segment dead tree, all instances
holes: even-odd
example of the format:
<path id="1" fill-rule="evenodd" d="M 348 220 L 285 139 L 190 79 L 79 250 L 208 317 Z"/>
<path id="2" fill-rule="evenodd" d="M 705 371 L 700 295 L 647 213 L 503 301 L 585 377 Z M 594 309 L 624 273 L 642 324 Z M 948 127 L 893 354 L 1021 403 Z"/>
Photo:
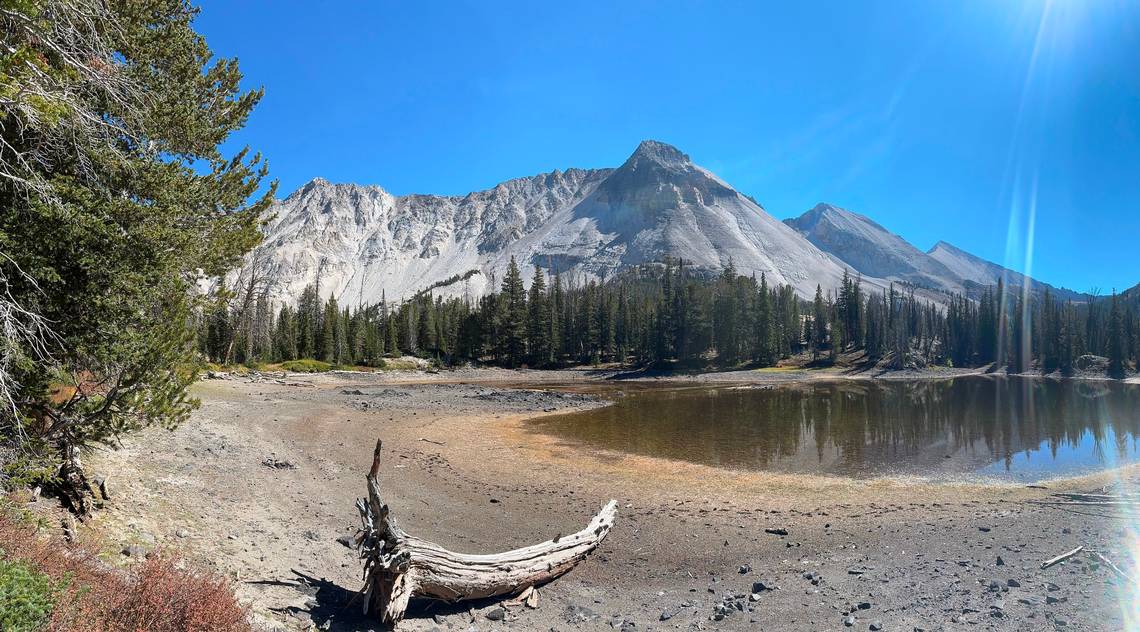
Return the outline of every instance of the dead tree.
<path id="1" fill-rule="evenodd" d="M 523 548 L 496 554 L 478 555 L 456 553 L 406 533 L 399 527 L 382 498 L 378 478 L 382 442 L 377 440 L 372 466 L 367 476 L 368 498 L 356 501 L 363 525 L 359 539 L 364 568 L 363 609 L 376 613 L 383 624 L 395 626 L 402 620 L 410 599 L 414 597 L 444 600 L 449 602 L 509 595 L 550 581 L 567 572 L 588 556 L 608 534 L 616 519 L 616 500 L 609 501 L 582 531 Z"/>

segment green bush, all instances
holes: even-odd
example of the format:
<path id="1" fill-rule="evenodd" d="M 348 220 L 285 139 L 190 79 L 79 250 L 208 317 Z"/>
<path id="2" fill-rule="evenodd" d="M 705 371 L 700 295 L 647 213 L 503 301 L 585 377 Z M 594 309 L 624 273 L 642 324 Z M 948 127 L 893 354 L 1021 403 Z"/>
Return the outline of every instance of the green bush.
<path id="1" fill-rule="evenodd" d="M 331 364 L 321 361 L 310 359 L 304 359 L 300 360 L 293 360 L 281 363 L 281 368 L 286 371 L 294 372 L 309 373 L 327 372 L 333 368 Z"/>
<path id="2" fill-rule="evenodd" d="M 33 569 L 24 562 L 0 559 L 0 629 L 9 632 L 33 632 L 42 628 L 50 616 L 55 602 L 55 597 L 63 589 L 63 582 L 57 583 L 48 576 Z"/>

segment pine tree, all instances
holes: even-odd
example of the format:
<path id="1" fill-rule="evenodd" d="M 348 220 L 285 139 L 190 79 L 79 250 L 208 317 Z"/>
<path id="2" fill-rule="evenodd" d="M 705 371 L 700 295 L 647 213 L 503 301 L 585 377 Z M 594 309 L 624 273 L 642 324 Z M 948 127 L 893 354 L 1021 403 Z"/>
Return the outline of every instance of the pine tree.
<path id="1" fill-rule="evenodd" d="M 331 363 L 337 363 L 337 323 L 339 319 L 339 310 L 335 298 L 330 296 L 326 303 L 321 322 L 320 351 L 319 360 Z"/>
<path id="2" fill-rule="evenodd" d="M 502 292 L 504 299 L 502 306 L 502 335 L 504 356 L 508 366 L 513 368 L 519 365 L 526 356 L 525 335 L 527 315 L 524 285 L 517 265 L 513 256 L 512 257 L 502 284 Z"/>
<path id="3" fill-rule="evenodd" d="M 821 286 L 817 284 L 817 288 L 813 302 L 812 317 L 811 321 L 812 325 L 811 338 L 813 356 L 815 360 L 823 350 L 826 345 L 828 336 L 828 311 L 824 302 Z"/>
<path id="4" fill-rule="evenodd" d="M 386 354 L 390 357 L 399 357 L 401 353 L 399 345 L 398 314 L 389 314 L 384 318 L 385 324 L 385 334 L 386 338 L 385 349 Z"/>
<path id="5" fill-rule="evenodd" d="M 1108 374 L 1115 378 L 1123 378 L 1126 371 L 1124 361 L 1125 354 L 1124 341 L 1123 315 L 1119 298 L 1114 290 L 1111 297 L 1108 325 L 1107 337 Z"/>
<path id="6" fill-rule="evenodd" d="M 552 330 L 549 301 L 546 291 L 545 278 L 541 267 L 536 264 L 534 268 L 534 275 L 529 292 L 528 303 L 527 341 L 530 359 L 530 364 L 535 367 L 547 366 L 552 361 L 550 341 Z"/>
<path id="7" fill-rule="evenodd" d="M 230 156 L 221 147 L 244 124 L 262 93 L 242 91 L 242 75 L 235 60 L 216 60 L 202 37 L 192 29 L 196 12 L 184 1 L 66 3 L 32 0 L 4 3 L 3 47 L 0 53 L 0 118 L 3 138 L 0 165 L 0 277 L 5 280 L 3 301 L 34 308 L 36 317 L 53 331 L 51 358 L 44 358 L 6 338 L 5 359 L 11 351 L 26 359 L 8 368 L 0 385 L 11 399 L 0 413 L 0 448 L 36 462 L 36 470 L 54 472 L 48 481 L 80 513 L 87 508 L 80 451 L 98 445 L 117 447 L 123 435 L 154 425 L 176 427 L 197 404 L 187 389 L 195 380 L 195 317 L 210 301 L 195 288 L 197 278 L 222 276 L 259 242 L 262 216 L 276 195 L 272 185 L 259 194 L 265 170 L 260 158 L 243 149 Z M 78 375 L 99 388 L 81 389 L 62 401 L 47 392 L 61 375 Z"/>

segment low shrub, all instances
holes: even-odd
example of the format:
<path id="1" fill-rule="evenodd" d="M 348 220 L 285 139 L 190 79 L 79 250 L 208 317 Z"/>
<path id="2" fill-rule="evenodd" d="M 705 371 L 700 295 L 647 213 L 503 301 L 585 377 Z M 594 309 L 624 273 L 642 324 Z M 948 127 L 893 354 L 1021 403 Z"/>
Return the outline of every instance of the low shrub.
<path id="1" fill-rule="evenodd" d="M 280 364 L 281 369 L 289 372 L 312 373 L 326 372 L 332 369 L 333 365 L 322 361 L 310 359 L 303 359 L 299 360 L 292 360 L 284 362 Z"/>
<path id="2" fill-rule="evenodd" d="M 24 561 L 1 559 L 4 553 L 0 550 L 0 629 L 10 632 L 34 632 L 44 627 L 52 612 L 57 595 L 67 583 L 63 581 L 57 582 L 47 575 L 37 571 Z"/>
<path id="3" fill-rule="evenodd" d="M 91 549 L 40 536 L 37 527 L 11 509 L 0 504 L 0 617 L 0 630 L 68 632 L 252 632 L 247 610 L 239 605 L 227 579 L 194 569 L 174 555 L 155 554 L 133 569 L 123 570 L 109 566 L 97 558 Z"/>

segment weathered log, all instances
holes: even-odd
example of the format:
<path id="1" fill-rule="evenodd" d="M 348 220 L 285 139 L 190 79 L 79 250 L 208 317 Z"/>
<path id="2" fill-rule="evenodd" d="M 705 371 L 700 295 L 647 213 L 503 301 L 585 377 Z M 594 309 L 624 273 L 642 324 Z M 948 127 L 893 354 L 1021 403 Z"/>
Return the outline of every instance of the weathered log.
<path id="1" fill-rule="evenodd" d="M 410 599 L 416 597 L 444 600 L 450 602 L 516 594 L 525 589 L 546 583 L 567 572 L 588 556 L 608 534 L 616 519 L 616 501 L 610 500 L 582 531 L 530 546 L 501 553 L 481 555 L 457 553 L 407 533 L 399 527 L 382 498 L 378 477 L 382 441 L 377 440 L 371 468 L 367 476 L 368 498 L 356 501 L 362 520 L 361 557 L 364 561 L 364 610 L 378 614 L 383 624 L 395 626 L 402 620 Z"/>

